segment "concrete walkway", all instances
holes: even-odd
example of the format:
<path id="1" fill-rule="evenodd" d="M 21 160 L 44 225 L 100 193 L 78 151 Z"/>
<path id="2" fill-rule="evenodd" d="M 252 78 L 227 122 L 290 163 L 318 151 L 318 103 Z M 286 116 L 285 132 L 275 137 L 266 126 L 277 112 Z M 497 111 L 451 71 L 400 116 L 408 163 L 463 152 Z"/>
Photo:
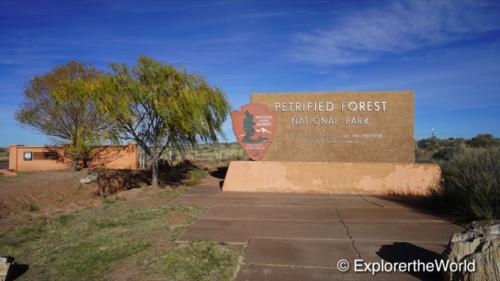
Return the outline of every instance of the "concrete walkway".
<path id="1" fill-rule="evenodd" d="M 201 218 L 180 237 L 179 241 L 213 240 L 244 245 L 243 259 L 235 280 L 269 281 L 350 280 L 435 280 L 439 278 L 439 274 L 413 272 L 409 273 L 380 273 L 373 276 L 369 273 L 340 272 L 337 268 L 337 262 L 341 259 L 347 259 L 352 265 L 355 258 L 366 261 L 407 262 L 419 259 L 423 261 L 438 259 L 453 232 L 461 231 L 461 227 L 392 199 L 369 196 L 347 195 L 294 194 L 258 193 L 242 193 L 220 192 L 217 185 L 208 185 L 195 188 L 176 199 L 173 203 L 195 205 L 207 208 Z"/>

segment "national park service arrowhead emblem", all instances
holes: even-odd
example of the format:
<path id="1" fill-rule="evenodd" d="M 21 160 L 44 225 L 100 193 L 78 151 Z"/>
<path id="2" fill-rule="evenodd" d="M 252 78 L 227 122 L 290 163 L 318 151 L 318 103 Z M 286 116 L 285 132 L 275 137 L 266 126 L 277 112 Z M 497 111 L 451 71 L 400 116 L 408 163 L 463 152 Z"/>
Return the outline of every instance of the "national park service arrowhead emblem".
<path id="1" fill-rule="evenodd" d="M 260 160 L 270 145 L 275 131 L 277 114 L 269 110 L 266 105 L 257 103 L 250 103 L 241 107 L 241 111 L 233 111 L 231 114 L 233 129 L 235 135 L 238 142 L 251 160 Z"/>

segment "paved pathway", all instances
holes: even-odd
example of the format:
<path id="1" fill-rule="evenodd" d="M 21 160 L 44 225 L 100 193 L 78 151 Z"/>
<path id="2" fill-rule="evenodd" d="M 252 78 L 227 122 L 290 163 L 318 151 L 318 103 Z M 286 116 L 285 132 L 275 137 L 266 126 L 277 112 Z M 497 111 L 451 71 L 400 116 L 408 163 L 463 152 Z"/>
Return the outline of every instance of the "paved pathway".
<path id="1" fill-rule="evenodd" d="M 381 273 L 373 276 L 368 273 L 341 272 L 337 270 L 337 262 L 341 259 L 346 259 L 352 264 L 354 259 L 362 259 L 366 261 L 388 261 L 393 262 L 412 261 L 416 259 L 426 261 L 438 258 L 452 233 L 461 230 L 460 226 L 455 225 L 443 219 L 423 212 L 392 199 L 369 196 L 347 195 L 291 194 L 255 193 L 240 193 L 220 192 L 216 185 L 207 185 L 194 189 L 173 201 L 178 204 L 191 204 L 207 208 L 201 218 L 180 237 L 179 241 L 213 240 L 244 245 L 243 260 L 236 277 L 235 281 L 261 281 L 384 280 L 436 280 L 440 276 L 435 274 L 409 273 Z"/>

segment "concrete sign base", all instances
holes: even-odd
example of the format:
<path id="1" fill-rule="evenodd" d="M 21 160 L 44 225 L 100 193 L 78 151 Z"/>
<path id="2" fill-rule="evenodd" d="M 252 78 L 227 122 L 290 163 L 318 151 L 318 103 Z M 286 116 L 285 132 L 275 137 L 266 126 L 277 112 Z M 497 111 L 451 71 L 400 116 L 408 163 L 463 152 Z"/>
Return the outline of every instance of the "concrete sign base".
<path id="1" fill-rule="evenodd" d="M 224 182 L 223 191 L 246 192 L 276 192 L 299 193 L 338 193 L 361 194 L 390 195 L 426 195 L 439 186 L 441 175 L 441 171 L 438 165 L 434 164 L 390 163 L 358 163 L 336 162 L 293 162 L 271 161 L 231 161 Z"/>

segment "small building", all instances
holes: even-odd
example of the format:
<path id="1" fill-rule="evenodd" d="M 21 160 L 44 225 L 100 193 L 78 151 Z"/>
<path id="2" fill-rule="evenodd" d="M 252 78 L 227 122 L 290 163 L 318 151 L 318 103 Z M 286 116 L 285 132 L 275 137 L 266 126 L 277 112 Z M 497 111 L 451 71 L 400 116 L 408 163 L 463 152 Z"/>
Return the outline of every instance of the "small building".
<path id="1" fill-rule="evenodd" d="M 40 171 L 70 169 L 71 167 L 71 158 L 66 155 L 62 146 L 26 146 L 17 144 L 15 145 L 9 145 L 9 170 L 14 171 Z M 86 164 L 88 168 L 96 168 L 100 167 L 114 169 L 127 169 L 134 170 L 138 169 L 138 149 L 137 144 L 129 144 L 127 145 L 119 145 L 101 146 L 95 147 L 95 155 Z M 78 166 L 83 168 L 84 164 L 81 160 Z"/>

